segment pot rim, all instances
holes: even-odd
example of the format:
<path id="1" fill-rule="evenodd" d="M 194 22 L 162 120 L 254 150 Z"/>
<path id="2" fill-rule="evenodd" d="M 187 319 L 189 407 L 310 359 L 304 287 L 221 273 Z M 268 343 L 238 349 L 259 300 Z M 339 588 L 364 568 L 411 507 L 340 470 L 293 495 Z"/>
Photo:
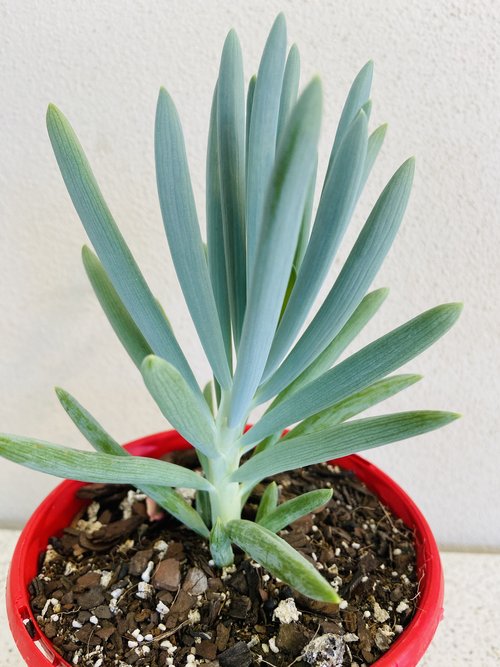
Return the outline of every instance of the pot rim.
<path id="1" fill-rule="evenodd" d="M 414 532 L 417 554 L 417 568 L 420 581 L 420 597 L 417 609 L 411 621 L 385 654 L 374 663 L 379 667 L 414 667 L 424 654 L 434 635 L 443 615 L 444 580 L 438 548 L 430 527 L 419 509 L 403 489 L 375 465 L 356 454 L 329 461 L 343 468 L 352 470 L 380 499 L 397 516 Z M 75 491 L 85 483 L 66 480 L 61 483 L 41 502 L 28 521 L 19 538 L 12 559 L 7 580 L 6 600 L 9 623 L 14 639 L 23 658 L 30 667 L 71 667 L 53 648 L 51 643 L 42 633 L 31 609 L 27 585 L 36 574 L 40 554 L 46 548 L 49 537 L 62 529 L 85 502 L 74 498 Z M 189 443 L 173 429 L 143 437 L 127 443 L 125 447 L 135 455 L 157 458 L 171 451 L 190 448 Z"/>

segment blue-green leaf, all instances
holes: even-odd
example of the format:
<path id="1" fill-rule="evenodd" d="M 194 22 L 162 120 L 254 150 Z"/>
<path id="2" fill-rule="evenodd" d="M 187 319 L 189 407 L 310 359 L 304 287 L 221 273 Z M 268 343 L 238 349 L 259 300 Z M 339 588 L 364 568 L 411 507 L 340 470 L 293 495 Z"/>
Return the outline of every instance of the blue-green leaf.
<path id="1" fill-rule="evenodd" d="M 261 518 L 257 517 L 256 520 L 260 525 L 275 533 L 285 528 L 298 519 L 312 512 L 317 510 L 331 500 L 333 489 L 319 489 L 305 493 L 285 502 L 278 506 L 272 511 L 267 513 Z"/>
<path id="2" fill-rule="evenodd" d="M 232 475 L 231 480 L 240 482 L 257 481 L 271 475 L 333 459 L 419 435 L 446 425 L 460 416 L 454 413 L 434 411 L 415 411 L 362 419 L 344 423 L 319 431 L 285 441 L 253 457 Z"/>
<path id="3" fill-rule="evenodd" d="M 249 81 L 247 93 L 246 106 L 246 160 L 248 160 L 248 147 L 250 134 L 251 116 L 256 83 L 257 78 L 254 74 Z M 247 164 L 246 167 L 247 170 Z"/>
<path id="4" fill-rule="evenodd" d="M 366 346 L 333 368 L 309 383 L 265 414 L 242 438 L 242 446 L 246 447 L 261 440 L 267 436 L 316 413 L 340 401 L 392 372 L 421 353 L 448 331 L 458 318 L 462 308 L 461 304 L 452 303 L 439 306 L 425 312 Z"/>
<path id="5" fill-rule="evenodd" d="M 387 130 L 387 124 L 383 124 L 376 129 L 369 137 L 368 142 L 367 152 L 363 175 L 360 185 L 360 194 L 363 189 L 369 176 L 383 144 Z"/>
<path id="6" fill-rule="evenodd" d="M 306 252 L 310 237 L 315 189 L 317 176 L 318 161 L 317 156 L 306 198 L 299 235 L 297 246 L 293 263 L 296 273 L 298 273 Z"/>
<path id="7" fill-rule="evenodd" d="M 412 374 L 407 374 L 385 378 L 352 395 L 345 399 L 303 421 L 285 435 L 284 439 L 289 439 L 325 429 L 347 420 L 402 391 L 420 380 L 423 376 Z"/>
<path id="8" fill-rule="evenodd" d="M 54 152 L 67 188 L 77 212 L 94 247 L 114 287 L 123 303 L 155 354 L 165 358 L 179 370 L 193 389 L 197 387 L 195 378 L 176 340 L 114 220 L 104 200 L 79 141 L 64 115 L 55 106 L 50 105 L 47 112 L 47 127 Z"/>
<path id="9" fill-rule="evenodd" d="M 229 369 L 232 370 L 232 351 L 231 324 L 228 285 L 224 244 L 224 235 L 221 197 L 217 126 L 217 111 L 218 89 L 216 85 L 214 92 L 210 120 L 206 167 L 206 217 L 207 239 L 207 259 L 211 283 L 219 317 Z"/>
<path id="10" fill-rule="evenodd" d="M 368 141 L 367 120 L 364 112 L 360 111 L 356 119 L 352 124 L 342 144 L 323 191 L 309 242 L 297 278 L 293 291 L 273 342 L 263 379 L 267 379 L 275 370 L 285 356 L 299 331 L 323 283 L 351 217 L 358 196 L 360 183 L 364 168 Z"/>
<path id="11" fill-rule="evenodd" d="M 218 567 L 225 567 L 231 565 L 234 560 L 234 556 L 230 540 L 227 534 L 220 518 L 217 519 L 210 533 L 210 551 L 215 564 Z"/>
<path id="12" fill-rule="evenodd" d="M 358 74 L 355 79 L 351 87 L 346 100 L 337 129 L 329 161 L 325 183 L 328 178 L 328 174 L 332 167 L 335 160 L 341 144 L 352 122 L 358 113 L 360 109 L 364 107 L 369 100 L 373 74 L 373 61 L 368 61 Z"/>
<path id="13" fill-rule="evenodd" d="M 56 388 L 57 397 L 70 418 L 82 434 L 99 453 L 123 457 L 130 456 L 129 452 L 110 436 L 91 414 L 68 392 L 60 388 Z M 174 490 L 164 486 L 156 486 L 148 484 L 142 486 L 140 489 L 190 529 L 207 538 L 209 532 L 201 516 Z M 200 490 L 198 493 L 207 493 Z"/>
<path id="14" fill-rule="evenodd" d="M 226 529 L 231 540 L 273 575 L 279 578 L 301 593 L 313 599 L 336 603 L 341 600 L 332 587 L 319 573 L 314 566 L 285 541 L 272 532 L 257 524 L 246 520 L 233 520 L 227 524 Z"/>
<path id="15" fill-rule="evenodd" d="M 2 434 L 0 438 L 0 455 L 12 461 L 32 469 L 59 477 L 87 482 L 127 484 L 132 484 L 140 488 L 150 485 L 154 485 L 211 490 L 212 486 L 206 479 L 188 469 L 178 465 L 143 457 L 124 457 L 76 450 L 35 439 L 12 435 Z"/>
<path id="16" fill-rule="evenodd" d="M 281 13 L 276 19 L 266 43 L 258 71 L 253 97 L 248 146 L 247 175 L 246 221 L 247 229 L 247 286 L 250 286 L 254 268 L 258 265 L 256 257 L 262 227 L 265 222 L 264 210 L 266 194 L 271 177 L 274 161 L 282 85 L 286 55 L 286 21 Z"/>
<path id="17" fill-rule="evenodd" d="M 235 32 L 230 30 L 224 45 L 219 72 L 217 106 L 217 128 L 220 186 L 225 256 L 230 308 L 235 346 L 238 348 L 246 305 L 245 191 L 245 97 L 242 56 L 239 41 Z"/>
<path id="18" fill-rule="evenodd" d="M 125 307 L 107 274 L 98 259 L 88 247 L 84 246 L 82 250 L 82 258 L 85 270 L 95 293 L 107 318 L 120 341 L 136 366 L 140 367 L 142 360 L 153 351 Z"/>
<path id="19" fill-rule="evenodd" d="M 203 395 L 193 393 L 177 369 L 163 359 L 153 356 L 149 356 L 144 360 L 141 369 L 146 386 L 163 414 L 172 425 L 189 442 L 206 456 L 211 457 L 215 455 L 214 445 L 215 423 Z"/>
<path id="20" fill-rule="evenodd" d="M 262 524 L 265 517 L 276 509 L 278 502 L 279 492 L 278 485 L 273 481 L 268 484 L 263 493 L 260 500 L 255 519 L 256 522 Z"/>
<path id="21" fill-rule="evenodd" d="M 277 144 L 278 144 L 290 115 L 291 111 L 297 100 L 300 77 L 300 55 L 297 47 L 294 43 L 289 51 L 285 67 L 280 102 L 277 133 Z"/>
<path id="22" fill-rule="evenodd" d="M 236 426 L 245 418 L 255 391 L 261 379 L 266 360 L 278 322 L 296 247 L 308 187 L 315 164 L 321 117 L 322 92 L 319 80 L 314 79 L 303 93 L 293 111 L 281 142 L 267 195 L 264 213 L 266 224 L 264 232 L 261 236 L 256 254 L 259 271 L 255 272 L 249 292 L 249 296 L 234 382 L 230 419 L 230 426 Z"/>
<path id="23" fill-rule="evenodd" d="M 271 408 L 282 402 L 298 390 L 330 369 L 344 351 L 377 312 L 387 297 L 389 290 L 385 288 L 379 288 L 365 296 L 357 308 L 341 330 L 323 352 L 289 385 L 279 394 L 271 404 Z M 257 395 L 257 401 L 262 403 L 260 389 Z M 266 384 L 262 389 L 262 396 L 266 390 Z"/>
<path id="24" fill-rule="evenodd" d="M 223 388 L 228 389 L 231 383 L 231 378 L 217 309 L 212 288 L 197 216 L 181 125 L 174 103 L 166 90 L 162 88 L 158 98 L 155 127 L 155 148 L 157 183 L 162 214 L 171 254 L 179 281 L 190 313 L 209 362 L 217 379 Z"/>
<path id="25" fill-rule="evenodd" d="M 308 327 L 286 359 L 269 381 L 266 390 L 267 395 L 276 395 L 310 365 L 319 354 L 325 349 L 347 321 L 358 305 L 372 282 L 390 248 L 400 226 L 410 194 L 414 170 L 414 162 L 411 158 L 399 168 L 384 189 L 367 220 L 338 277 L 324 302 Z"/>

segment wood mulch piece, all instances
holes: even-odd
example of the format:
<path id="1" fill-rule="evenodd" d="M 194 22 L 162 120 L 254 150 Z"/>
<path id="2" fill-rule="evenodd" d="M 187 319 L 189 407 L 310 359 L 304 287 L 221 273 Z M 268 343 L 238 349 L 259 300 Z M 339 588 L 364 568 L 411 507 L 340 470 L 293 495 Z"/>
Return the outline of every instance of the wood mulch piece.
<path id="1" fill-rule="evenodd" d="M 249 667 L 260 665 L 318 667 L 353 667 L 371 664 L 388 649 L 412 618 L 418 597 L 413 534 L 352 474 L 325 464 L 272 477 L 280 486 L 280 502 L 312 489 L 332 487 L 334 496 L 325 508 L 298 521 L 279 534 L 310 560 L 339 592 L 344 602 L 339 606 L 310 600 L 265 572 L 260 566 L 237 552 L 235 565 L 220 571 L 213 566 L 207 543 L 169 517 L 149 524 L 143 496 L 130 487 L 98 484 L 84 486 L 77 494 L 90 502 L 58 537 L 53 537 L 41 561 L 40 573 L 30 584 L 31 606 L 42 630 L 68 663 L 84 667 L 164 667 L 168 666 Z M 244 518 L 253 518 L 264 486 L 259 484 L 245 507 Z"/>

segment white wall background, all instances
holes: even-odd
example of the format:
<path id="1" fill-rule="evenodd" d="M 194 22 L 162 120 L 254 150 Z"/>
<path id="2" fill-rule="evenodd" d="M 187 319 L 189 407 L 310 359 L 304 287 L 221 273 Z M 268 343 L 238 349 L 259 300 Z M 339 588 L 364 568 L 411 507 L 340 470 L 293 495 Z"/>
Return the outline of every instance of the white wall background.
<path id="1" fill-rule="evenodd" d="M 442 544 L 500 547 L 500 474 L 498 255 L 500 240 L 498 211 L 499 133 L 499 6 L 495 0 L 451 1 L 358 0 L 354 2 L 283 0 L 249 2 L 174 0 L 73 0 L 1 0 L 0 5 L 0 86 L 2 102 L 0 183 L 0 305 L 0 430 L 82 447 L 84 443 L 59 406 L 51 388 L 58 384 L 73 392 L 121 442 L 165 428 L 165 424 L 100 311 L 80 264 L 80 247 L 87 240 L 66 193 L 46 136 L 44 117 L 47 102 L 56 102 L 72 121 L 88 153 L 109 204 L 154 290 L 163 302 L 200 381 L 208 379 L 208 368 L 182 300 L 166 247 L 157 200 L 153 167 L 153 125 L 157 90 L 162 83 L 173 94 L 183 120 L 199 210 L 203 211 L 205 150 L 210 100 L 226 30 L 236 27 L 244 49 L 248 78 L 256 69 L 266 35 L 278 10 L 286 11 L 290 38 L 300 46 L 305 80 L 318 71 L 324 80 L 325 104 L 321 164 L 323 170 L 343 101 L 353 76 L 370 57 L 375 61 L 372 126 L 388 120 L 389 131 L 383 151 L 330 278 L 329 285 L 378 193 L 395 168 L 411 153 L 418 157 L 415 189 L 402 231 L 375 284 L 391 287 L 391 295 L 359 346 L 436 303 L 462 299 L 466 306 L 460 323 L 438 345 L 407 367 L 426 376 L 424 381 L 390 402 L 394 410 L 415 407 L 458 410 L 465 418 L 443 430 L 403 444 L 388 446 L 369 455 L 408 490 L 424 511 Z M 0 525 L 20 524 L 56 481 L 0 460 Z"/>

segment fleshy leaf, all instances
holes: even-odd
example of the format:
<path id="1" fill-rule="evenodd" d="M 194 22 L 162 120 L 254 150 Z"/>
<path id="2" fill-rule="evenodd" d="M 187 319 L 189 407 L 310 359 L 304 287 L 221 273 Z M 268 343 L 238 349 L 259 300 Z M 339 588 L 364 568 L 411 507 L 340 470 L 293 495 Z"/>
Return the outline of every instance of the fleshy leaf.
<path id="1" fill-rule="evenodd" d="M 241 48 L 236 33 L 230 30 L 225 42 L 221 59 L 218 83 L 217 110 L 217 129 L 220 185 L 225 259 L 229 296 L 229 301 L 235 346 L 238 350 L 246 304 L 246 289 L 245 204 L 245 135 L 246 131 L 245 118 L 245 96 Z"/>
<path id="2" fill-rule="evenodd" d="M 12 435 L 2 434 L 0 438 L 0 455 L 14 462 L 35 470 L 59 477 L 87 482 L 127 484 L 132 484 L 140 488 L 149 485 L 155 485 L 209 490 L 213 487 L 206 479 L 188 469 L 181 466 L 144 457 L 124 457 L 76 450 L 35 439 Z"/>
<path id="3" fill-rule="evenodd" d="M 250 289 L 233 389 L 233 399 L 230 416 L 230 426 L 236 426 L 245 418 L 255 391 L 261 379 L 267 357 L 277 325 L 293 261 L 309 181 L 315 164 L 320 125 L 322 96 L 319 80 L 314 79 L 303 93 L 293 111 L 281 142 L 267 195 L 264 214 L 266 225 L 260 238 L 256 254 L 256 261 L 260 270 L 255 272 Z"/>
<path id="4" fill-rule="evenodd" d="M 277 507 L 273 511 L 266 514 L 261 518 L 257 517 L 256 520 L 260 525 L 275 533 L 278 532 L 298 519 L 312 512 L 317 510 L 331 500 L 333 489 L 319 489 L 305 493 L 283 503 Z"/>
<path id="5" fill-rule="evenodd" d="M 242 438 L 242 446 L 246 446 L 258 442 L 272 433 L 282 430 L 292 423 L 300 421 L 340 401 L 392 372 L 421 353 L 448 331 L 458 318 L 462 308 L 461 304 L 452 303 L 438 306 L 423 313 L 366 346 L 299 390 L 265 414 Z"/>
<path id="6" fill-rule="evenodd" d="M 253 457 L 232 475 L 231 481 L 243 482 L 260 480 L 268 476 L 333 459 L 419 435 L 446 425 L 458 418 L 458 414 L 438 411 L 415 411 L 362 419 L 344 423 L 319 431 L 285 441 Z"/>
<path id="7" fill-rule="evenodd" d="M 278 502 L 279 490 L 276 482 L 272 481 L 266 488 L 261 497 L 255 520 L 258 523 L 262 523 L 264 518 L 270 513 L 271 513 L 276 509 Z"/>
<path id="8" fill-rule="evenodd" d="M 141 369 L 146 386 L 163 414 L 172 425 L 195 447 L 208 457 L 214 456 L 214 444 L 215 424 L 209 408 L 203 396 L 193 393 L 177 369 L 163 359 L 153 356 L 149 356 L 143 362 Z"/>
<path id="9" fill-rule="evenodd" d="M 155 130 L 155 148 L 157 183 L 162 215 L 171 254 L 184 297 L 201 342 L 214 373 L 223 388 L 228 389 L 231 383 L 231 379 L 218 312 L 213 293 L 197 216 L 182 130 L 178 114 L 172 99 L 163 87 L 159 94 L 156 113 Z"/>
<path id="10" fill-rule="evenodd" d="M 66 118 L 55 106 L 50 105 L 47 112 L 47 127 L 54 152 L 65 183 L 77 212 L 105 270 L 124 305 L 154 352 L 174 365 L 182 374 L 193 389 L 197 387 L 196 381 L 187 361 L 134 259 L 105 202 L 80 143 Z"/>
<path id="11" fill-rule="evenodd" d="M 283 14 L 279 14 L 274 23 L 266 43 L 259 67 L 253 96 L 248 145 L 247 172 L 246 220 L 247 230 L 247 282 L 250 287 L 254 269 L 258 266 L 257 253 L 261 230 L 266 221 L 264 212 L 266 194 L 274 165 L 280 102 L 286 55 L 286 24 Z"/>
<path id="12" fill-rule="evenodd" d="M 125 307 L 99 260 L 89 248 L 84 246 L 82 250 L 82 258 L 85 270 L 95 293 L 107 318 L 120 341 L 136 366 L 139 367 L 145 357 L 153 353 L 151 348 Z"/>
<path id="13" fill-rule="evenodd" d="M 116 456 L 130 456 L 129 452 L 110 436 L 91 414 L 68 392 L 60 388 L 56 388 L 57 397 L 70 418 L 82 434 L 98 452 Z M 192 530 L 203 536 L 208 538 L 209 532 L 201 516 L 187 503 L 181 495 L 172 489 L 164 486 L 149 485 L 140 487 L 142 491 L 154 500 L 162 507 Z M 197 493 L 207 493 L 201 491 Z"/>
<path id="14" fill-rule="evenodd" d="M 325 349 L 347 321 L 361 301 L 370 286 L 389 250 L 400 226 L 410 194 L 414 170 L 414 160 L 410 159 L 399 168 L 384 189 L 367 220 L 338 277 L 325 300 L 310 324 L 286 359 L 267 384 L 266 391 L 268 396 L 276 395 L 302 372 Z M 286 312 L 281 325 L 284 326 Z"/>
<path id="15" fill-rule="evenodd" d="M 301 593 L 313 599 L 334 603 L 340 602 L 340 598 L 329 583 L 321 576 L 314 566 L 285 541 L 269 530 L 253 522 L 245 520 L 233 520 L 227 524 L 226 529 L 230 539 L 251 557 L 272 574 L 291 586 Z"/>
<path id="16" fill-rule="evenodd" d="M 219 154 L 217 120 L 218 86 L 216 86 L 214 92 L 211 111 L 208 142 L 206 168 L 206 218 L 207 240 L 207 260 L 214 297 L 216 304 L 228 362 L 230 370 L 232 369 L 232 351 L 231 324 L 227 275 L 226 262 L 224 247 L 224 235 L 220 183 Z"/>
<path id="17" fill-rule="evenodd" d="M 213 559 L 217 567 L 223 567 L 231 565 L 234 560 L 234 556 L 230 540 L 220 518 L 217 518 L 216 522 L 211 531 L 210 536 L 210 551 Z"/>
<path id="18" fill-rule="evenodd" d="M 357 200 L 366 157 L 368 136 L 367 129 L 367 119 L 364 112 L 360 111 L 345 137 L 322 193 L 310 239 L 297 278 L 293 291 L 273 342 L 263 379 L 267 379 L 274 371 L 287 353 L 302 325 L 327 274 L 351 217 Z"/>
<path id="19" fill-rule="evenodd" d="M 288 439 L 309 433 L 315 432 L 347 420 L 402 391 L 423 378 L 419 375 L 409 374 L 407 375 L 399 375 L 383 379 L 354 394 L 334 405 L 304 420 L 283 437 Z"/>
<path id="20" fill-rule="evenodd" d="M 278 123 L 277 136 L 277 144 L 278 144 L 292 109 L 297 100 L 300 76 L 300 55 L 297 47 L 294 43 L 289 51 L 285 67 L 280 102 Z"/>

